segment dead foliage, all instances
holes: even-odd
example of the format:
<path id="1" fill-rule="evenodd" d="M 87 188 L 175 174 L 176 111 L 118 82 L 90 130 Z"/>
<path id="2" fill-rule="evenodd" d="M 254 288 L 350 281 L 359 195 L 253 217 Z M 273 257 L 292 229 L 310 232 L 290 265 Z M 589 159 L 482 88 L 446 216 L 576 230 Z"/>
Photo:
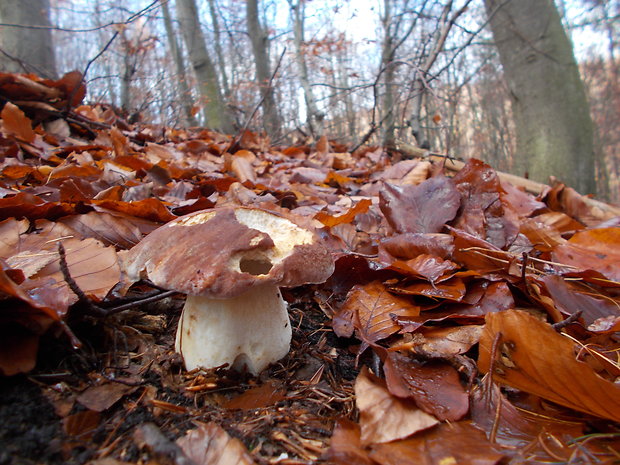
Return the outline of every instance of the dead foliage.
<path id="1" fill-rule="evenodd" d="M 0 463 L 181 464 L 300 464 L 324 462 L 342 464 L 612 463 L 619 455 L 620 396 L 617 331 L 620 327 L 620 218 L 615 207 L 600 208 L 561 183 L 544 189 L 536 198 L 508 181 L 486 164 L 473 158 L 455 173 L 436 160 L 406 159 L 375 146 L 352 152 L 324 139 L 319 146 L 278 147 L 249 130 L 235 137 L 199 128 L 181 129 L 128 124 L 110 108 L 80 104 L 86 91 L 75 72 L 57 81 L 0 73 L 0 292 L 0 369 L 4 395 L 23 420 L 7 420 L 10 408 L 1 407 L 3 448 Z M 174 334 L 183 298 L 144 281 L 128 286 L 123 277 L 123 254 L 167 221 L 192 212 L 223 206 L 258 206 L 296 214 L 317 225 L 336 262 L 336 270 L 325 283 L 284 290 L 294 328 L 291 353 L 256 378 L 219 368 L 186 372 L 174 350 Z M 53 421 L 43 414 L 53 440 L 43 434 L 28 444 L 13 440 L 24 430 L 19 421 L 38 422 L 28 411 L 38 408 L 53 412 Z M 42 397 L 31 406 L 33 384 Z"/>

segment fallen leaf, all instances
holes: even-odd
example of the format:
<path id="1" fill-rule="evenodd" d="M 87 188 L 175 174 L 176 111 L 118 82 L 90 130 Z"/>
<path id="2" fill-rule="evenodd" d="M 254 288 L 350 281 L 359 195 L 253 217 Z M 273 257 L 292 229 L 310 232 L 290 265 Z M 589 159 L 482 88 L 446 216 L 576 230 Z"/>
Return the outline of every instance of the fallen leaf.
<path id="1" fill-rule="evenodd" d="M 62 420 L 65 433 L 70 436 L 75 437 L 83 441 L 89 440 L 94 434 L 96 429 L 99 425 L 101 420 L 101 413 L 90 410 L 84 410 L 68 416 Z"/>
<path id="2" fill-rule="evenodd" d="M 35 139 L 36 135 L 32 128 L 32 122 L 19 107 L 10 102 L 6 102 L 0 114 L 2 119 L 4 132 L 10 135 L 13 135 L 22 140 L 29 143 L 33 143 Z"/>
<path id="3" fill-rule="evenodd" d="M 519 229 L 517 216 L 510 211 L 503 208 L 502 197 L 503 191 L 496 172 L 488 165 L 476 159 L 470 159 L 467 164 L 454 176 L 454 184 L 461 196 L 461 209 L 452 226 L 486 241 L 501 249 L 510 245 L 517 236 Z"/>
<path id="4" fill-rule="evenodd" d="M 484 432 L 473 426 L 468 422 L 459 422 L 455 423 L 445 423 L 431 429 L 422 432 L 409 439 L 371 446 L 370 458 L 382 465 L 495 465 L 504 457 L 497 446 L 488 441 Z"/>
<path id="5" fill-rule="evenodd" d="M 322 211 L 314 217 L 326 226 L 331 227 L 341 224 L 352 222 L 358 214 L 365 213 L 367 212 L 372 203 L 370 199 L 363 199 L 358 202 L 345 213 L 341 215 L 335 216 L 330 215 Z"/>
<path id="6" fill-rule="evenodd" d="M 335 315 L 332 323 L 334 330 L 339 336 L 351 337 L 356 329 L 363 342 L 375 342 L 384 339 L 397 332 L 401 327 L 392 320 L 391 315 L 406 316 L 410 317 L 419 315 L 419 307 L 413 304 L 410 299 L 394 295 L 389 292 L 385 285 L 378 281 L 366 285 L 354 287 L 349 293 L 345 302 Z"/>
<path id="7" fill-rule="evenodd" d="M 137 389 L 137 386 L 130 386 L 119 383 L 109 382 L 101 385 L 93 386 L 88 388 L 78 396 L 76 400 L 81 404 L 91 410 L 97 412 L 101 412 L 109 408 L 125 396 L 133 392 Z"/>
<path id="8" fill-rule="evenodd" d="M 550 325 L 539 320 L 527 312 L 514 310 L 487 314 L 485 327 L 480 342 L 479 369 L 484 372 L 489 372 L 492 363 L 494 380 L 532 394 L 582 412 L 620 422 L 620 387 L 614 383 L 599 377 L 588 364 L 577 360 L 578 347 L 572 341 L 553 330 Z M 490 361 L 493 342 L 499 334 L 500 339 L 495 361 Z"/>
<path id="9" fill-rule="evenodd" d="M 182 449 L 186 456 L 192 460 L 197 465 L 254 465 L 254 461 L 241 441 L 235 438 L 231 438 L 228 433 L 215 423 L 212 422 L 208 423 L 199 423 L 198 428 L 188 431 L 183 437 L 179 438 L 176 442 Z"/>
<path id="10" fill-rule="evenodd" d="M 268 382 L 260 386 L 249 389 L 240 395 L 233 398 L 224 403 L 224 407 L 230 409 L 235 409 L 250 410 L 269 407 L 284 399 L 286 394 L 282 387 L 272 382 Z"/>
<path id="11" fill-rule="evenodd" d="M 398 233 L 439 233 L 446 223 L 454 218 L 460 206 L 460 196 L 454 185 L 453 181 L 443 176 L 438 176 L 429 179 L 415 186 L 409 185 L 398 186 L 386 183 L 380 194 L 380 208 L 392 228 Z"/>
<path id="12" fill-rule="evenodd" d="M 460 382 L 458 373 L 453 367 L 445 363 L 437 362 L 421 363 L 414 359 L 396 352 L 389 352 L 384 362 L 385 376 L 389 392 L 400 398 L 413 400 L 419 408 L 441 420 L 456 421 L 460 419 L 468 412 L 469 406 L 468 396 Z"/>
<path id="13" fill-rule="evenodd" d="M 368 452 L 363 449 L 360 438 L 361 434 L 359 425 L 345 418 L 341 418 L 336 421 L 336 425 L 332 434 L 330 445 L 324 456 L 324 458 L 332 465 L 373 465 L 377 463 L 373 461 L 368 457 Z"/>
<path id="14" fill-rule="evenodd" d="M 616 227 L 608 228 L 593 229 L 575 233 L 566 243 L 557 245 L 552 252 L 552 260 L 561 263 L 577 267 L 582 270 L 587 269 L 595 270 L 606 276 L 613 281 L 620 282 L 620 228 Z"/>
<path id="15" fill-rule="evenodd" d="M 356 379 L 355 386 L 356 405 L 360 413 L 361 441 L 362 445 L 387 442 L 407 437 L 416 432 L 430 427 L 438 423 L 437 418 L 422 411 L 412 401 L 395 397 L 388 391 L 385 382 L 371 373 L 365 366 Z"/>

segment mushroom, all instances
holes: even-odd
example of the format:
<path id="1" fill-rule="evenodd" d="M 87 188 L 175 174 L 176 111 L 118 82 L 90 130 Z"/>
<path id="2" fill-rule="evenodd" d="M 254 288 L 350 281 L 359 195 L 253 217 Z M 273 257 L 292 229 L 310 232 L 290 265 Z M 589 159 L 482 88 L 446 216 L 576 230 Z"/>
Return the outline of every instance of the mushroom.
<path id="1" fill-rule="evenodd" d="M 333 273 L 334 263 L 329 251 L 321 244 L 313 230 L 300 226 L 301 220 L 257 208 L 243 207 L 221 207 L 214 209 L 201 211 L 180 217 L 155 230 L 129 251 L 123 259 L 124 270 L 131 281 L 146 277 L 158 286 L 187 294 L 176 337 L 175 348 L 182 355 L 187 369 L 218 367 L 227 364 L 234 369 L 241 370 L 245 368 L 256 375 L 270 364 L 284 357 L 289 351 L 292 332 L 286 304 L 278 287 L 291 287 L 324 281 Z"/>

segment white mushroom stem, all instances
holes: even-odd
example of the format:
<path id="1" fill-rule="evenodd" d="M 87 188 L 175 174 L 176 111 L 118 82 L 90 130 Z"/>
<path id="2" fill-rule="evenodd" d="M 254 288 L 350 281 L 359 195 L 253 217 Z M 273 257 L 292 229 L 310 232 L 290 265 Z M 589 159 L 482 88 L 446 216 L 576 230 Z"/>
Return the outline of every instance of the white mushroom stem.
<path id="1" fill-rule="evenodd" d="M 216 299 L 200 296 L 188 296 L 181 317 L 176 337 L 175 349 L 182 355 L 187 370 L 198 368 L 212 368 L 227 364 L 234 369 L 241 370 L 246 366 L 249 372 L 256 375 L 270 364 L 286 356 L 289 350 L 292 333 L 286 302 L 282 298 L 278 287 L 271 285 L 264 285 L 255 287 L 239 296 L 228 299 Z"/>

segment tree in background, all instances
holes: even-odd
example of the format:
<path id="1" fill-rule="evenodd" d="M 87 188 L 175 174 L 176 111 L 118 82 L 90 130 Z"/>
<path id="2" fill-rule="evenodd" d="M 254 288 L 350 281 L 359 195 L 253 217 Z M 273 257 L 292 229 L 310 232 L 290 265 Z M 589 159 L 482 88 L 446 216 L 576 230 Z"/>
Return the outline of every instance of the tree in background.
<path id="1" fill-rule="evenodd" d="M 293 39 L 295 47 L 295 57 L 297 65 L 300 83 L 304 93 L 304 97 L 306 105 L 307 119 L 307 123 L 312 134 L 317 138 L 323 135 L 325 114 L 319 110 L 312 86 L 310 81 L 307 61 L 305 56 L 307 45 L 305 42 L 305 25 L 304 2 L 300 0 L 295 1 L 291 0 L 287 0 L 290 8 L 293 27 Z"/>
<path id="2" fill-rule="evenodd" d="M 227 132 L 234 131 L 232 116 L 223 98 L 218 79 L 217 70 L 208 52 L 199 19 L 198 10 L 194 0 L 177 0 L 177 15 L 186 45 L 189 58 L 198 83 L 199 90 L 203 100 L 204 114 L 207 126 Z"/>
<path id="3" fill-rule="evenodd" d="M 271 74 L 269 56 L 269 38 L 267 30 L 261 25 L 259 17 L 258 0 L 246 0 L 246 7 L 248 34 L 251 41 L 255 64 L 256 74 L 256 80 L 260 90 L 263 112 L 263 125 L 266 132 L 272 136 L 277 136 L 280 129 L 280 123 L 271 80 Z"/>
<path id="4" fill-rule="evenodd" d="M 167 2 L 162 2 L 162 10 L 165 29 L 169 47 L 175 66 L 176 71 L 177 93 L 182 108 L 183 122 L 187 125 L 195 125 L 197 124 L 193 110 L 193 106 L 191 102 L 191 94 L 185 70 L 185 61 L 180 47 L 178 42 L 168 4 Z"/>
<path id="5" fill-rule="evenodd" d="M 572 45 L 565 32 L 553 0 L 524 0 L 514 1 L 484 0 L 493 34 L 511 96 L 517 138 L 515 166 L 519 175 L 527 174 L 535 180 L 547 182 L 550 176 L 555 176 L 584 194 L 596 192 L 594 170 L 593 126 L 585 93 L 573 52 Z"/>
<path id="6" fill-rule="evenodd" d="M 56 77 L 56 63 L 52 38 L 50 19 L 50 5 L 49 0 L 1 0 L 0 5 L 0 50 L 0 71 L 7 72 L 33 73 L 52 78 Z"/>

